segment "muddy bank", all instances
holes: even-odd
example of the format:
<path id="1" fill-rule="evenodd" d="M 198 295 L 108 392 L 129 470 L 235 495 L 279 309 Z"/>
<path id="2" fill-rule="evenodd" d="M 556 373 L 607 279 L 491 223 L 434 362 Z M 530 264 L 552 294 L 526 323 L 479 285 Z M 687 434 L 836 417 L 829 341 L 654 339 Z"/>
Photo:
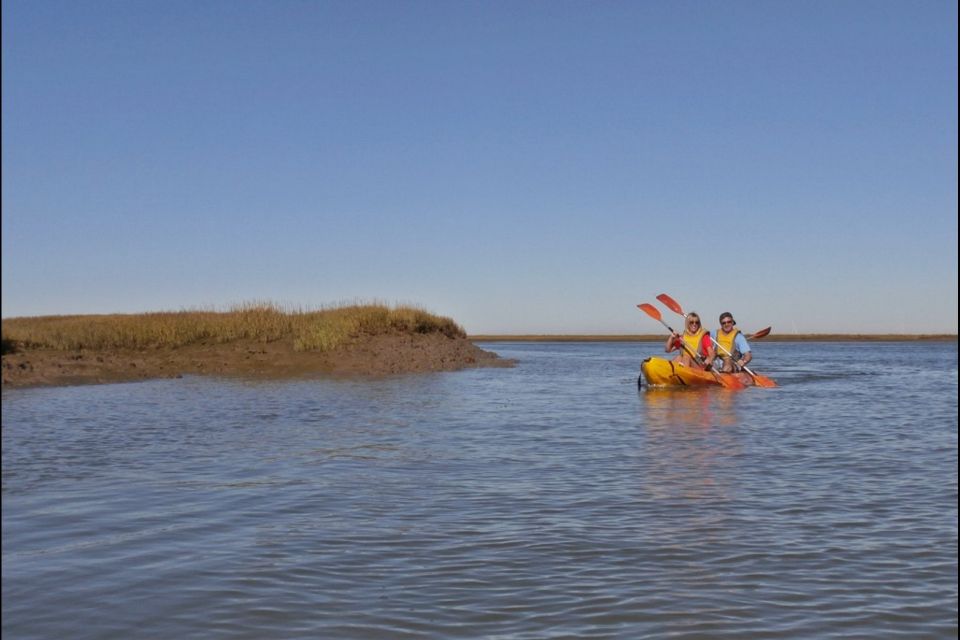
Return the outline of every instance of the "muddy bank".
<path id="1" fill-rule="evenodd" d="M 2 382 L 4 387 L 54 386 L 123 382 L 162 378 L 174 378 L 186 375 L 209 375 L 250 378 L 296 378 L 345 375 L 370 376 L 456 370 L 473 367 L 510 367 L 515 363 L 481 349 L 468 340 L 435 334 L 403 334 L 366 337 L 327 353 L 293 351 L 292 341 L 267 342 L 241 341 L 224 344 L 201 344 L 173 349 L 110 351 L 78 351 L 28 350 L 2 355 Z"/>

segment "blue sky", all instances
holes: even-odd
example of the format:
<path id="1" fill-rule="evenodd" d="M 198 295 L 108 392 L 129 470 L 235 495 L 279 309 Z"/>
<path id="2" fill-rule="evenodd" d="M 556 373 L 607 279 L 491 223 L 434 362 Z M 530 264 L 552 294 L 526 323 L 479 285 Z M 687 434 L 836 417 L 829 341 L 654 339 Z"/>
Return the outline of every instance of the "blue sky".
<path id="1" fill-rule="evenodd" d="M 471 333 L 659 333 L 662 327 L 634 307 L 664 291 L 710 320 L 729 309 L 747 331 L 773 324 L 774 332 L 957 332 L 957 6 L 948 1 L 821 1 L 451 2 L 134 0 L 70 2 L 3 0 L 2 87 L 2 316 L 218 308 L 258 299 L 307 308 L 353 300 L 417 304 L 458 321 Z"/>

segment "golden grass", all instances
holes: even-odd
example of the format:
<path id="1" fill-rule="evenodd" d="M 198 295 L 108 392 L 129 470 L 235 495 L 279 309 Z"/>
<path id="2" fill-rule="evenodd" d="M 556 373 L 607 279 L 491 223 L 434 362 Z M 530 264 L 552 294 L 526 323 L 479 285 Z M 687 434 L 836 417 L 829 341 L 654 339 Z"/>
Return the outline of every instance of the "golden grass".
<path id="1" fill-rule="evenodd" d="M 414 306 L 388 306 L 384 304 L 354 304 L 314 310 L 283 309 L 271 303 L 254 302 L 238 305 L 226 311 L 198 310 L 128 314 L 23 317 L 2 320 L 3 353 L 19 348 L 45 348 L 59 350 L 91 350 L 176 348 L 203 342 L 226 343 L 244 339 L 265 342 L 291 340 L 296 351 L 324 351 L 333 349 L 359 336 L 401 333 L 438 333 L 451 337 L 466 338 L 466 332 L 451 319 L 435 315 Z"/>

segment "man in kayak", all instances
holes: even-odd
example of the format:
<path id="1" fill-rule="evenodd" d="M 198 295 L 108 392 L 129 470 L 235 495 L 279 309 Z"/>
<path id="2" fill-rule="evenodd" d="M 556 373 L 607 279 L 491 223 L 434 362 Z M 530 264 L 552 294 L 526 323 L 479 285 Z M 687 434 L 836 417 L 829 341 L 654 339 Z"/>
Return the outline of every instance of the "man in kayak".
<path id="1" fill-rule="evenodd" d="M 711 363 L 716 355 L 709 333 L 702 328 L 699 315 L 693 311 L 686 315 L 684 332 L 682 336 L 674 332 L 668 337 L 664 350 L 669 353 L 680 349 L 680 354 L 673 360 L 689 367 L 704 368 L 704 362 Z"/>
<path id="2" fill-rule="evenodd" d="M 735 327 L 736 323 L 730 312 L 724 312 L 719 316 L 720 326 L 715 338 L 717 345 L 714 357 L 721 359 L 722 363 L 721 371 L 725 373 L 739 372 L 753 359 L 750 347 L 745 336 Z"/>

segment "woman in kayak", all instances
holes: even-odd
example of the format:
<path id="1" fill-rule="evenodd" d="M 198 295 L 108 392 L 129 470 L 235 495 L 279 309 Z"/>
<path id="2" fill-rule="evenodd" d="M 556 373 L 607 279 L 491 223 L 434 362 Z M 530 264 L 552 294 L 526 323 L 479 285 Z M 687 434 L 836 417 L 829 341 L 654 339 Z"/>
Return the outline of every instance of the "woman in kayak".
<path id="1" fill-rule="evenodd" d="M 751 349 L 744 335 L 735 327 L 736 323 L 730 312 L 724 312 L 719 316 L 720 328 L 717 332 L 716 339 L 717 345 L 715 357 L 720 358 L 722 362 L 722 367 L 720 371 L 728 373 L 741 371 L 752 359 Z"/>
<path id="2" fill-rule="evenodd" d="M 674 332 L 668 337 L 664 350 L 668 353 L 679 350 L 681 351 L 674 360 L 686 366 L 704 367 L 704 362 L 712 362 L 716 355 L 709 333 L 702 328 L 699 315 L 693 311 L 686 315 L 684 332 L 682 336 Z M 696 356 L 695 360 L 692 354 Z"/>

